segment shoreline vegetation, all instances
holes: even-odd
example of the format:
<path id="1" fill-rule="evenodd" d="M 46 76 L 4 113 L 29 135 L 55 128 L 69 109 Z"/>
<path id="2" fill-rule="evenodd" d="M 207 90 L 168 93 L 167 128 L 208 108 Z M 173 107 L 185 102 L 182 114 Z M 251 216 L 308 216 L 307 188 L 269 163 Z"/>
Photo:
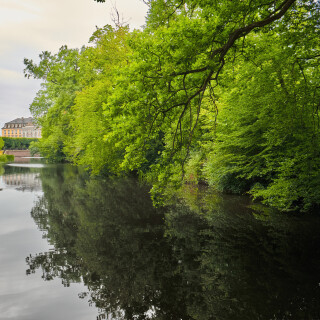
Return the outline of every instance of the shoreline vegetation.
<path id="1" fill-rule="evenodd" d="M 0 137 L 0 163 L 2 163 L 13 162 L 15 157 L 13 156 L 15 155 L 10 155 L 4 154 L 5 144 L 4 139 L 6 138 Z"/>
<path id="2" fill-rule="evenodd" d="M 14 162 L 14 158 L 15 159 L 14 155 L 12 155 L 0 154 L 0 163 Z"/>
<path id="3" fill-rule="evenodd" d="M 320 119 L 319 114 L 320 80 L 320 3 L 316 1 L 294 0 L 218 2 L 187 0 L 146 0 L 149 9 L 143 29 L 130 31 L 129 26 L 118 21 L 112 26 L 97 27 L 86 46 L 71 49 L 64 45 L 55 53 L 45 51 L 40 54 L 38 62 L 25 58 L 24 76 L 43 80 L 41 88 L 30 106 L 31 113 L 37 124 L 42 127 L 42 139 L 31 143 L 30 148 L 53 162 L 70 162 L 78 166 L 84 166 L 94 175 L 136 173 L 153 186 L 151 192 L 155 204 L 159 203 L 166 190 L 179 188 L 182 184 L 204 182 L 218 191 L 227 193 L 246 194 L 284 212 L 299 211 L 308 212 L 320 206 Z"/>

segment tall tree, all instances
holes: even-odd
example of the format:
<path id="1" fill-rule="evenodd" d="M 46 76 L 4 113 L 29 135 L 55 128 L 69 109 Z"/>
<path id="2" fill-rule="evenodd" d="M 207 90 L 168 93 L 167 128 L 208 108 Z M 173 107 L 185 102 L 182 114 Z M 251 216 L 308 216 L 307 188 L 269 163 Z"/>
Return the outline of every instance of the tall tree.
<path id="1" fill-rule="evenodd" d="M 198 121 L 201 106 L 204 96 L 212 94 L 212 87 L 215 86 L 226 62 L 231 61 L 243 49 L 245 37 L 252 32 L 256 32 L 273 24 L 284 16 L 294 3 L 294 0 L 276 1 L 267 4 L 263 1 L 219 2 L 196 1 L 192 0 L 181 1 L 175 0 L 167 1 L 160 0 L 149 2 L 150 8 L 147 20 L 147 26 L 135 48 L 137 52 L 136 61 L 137 65 L 129 82 L 142 83 L 143 87 L 135 86 L 139 91 L 138 99 L 132 103 L 133 113 L 138 113 L 134 106 L 138 104 L 142 114 L 138 121 L 148 128 L 142 132 L 148 137 L 148 133 L 168 121 L 168 140 L 167 147 L 171 155 L 182 150 L 182 160 L 187 156 Z M 145 139 L 141 139 L 143 145 Z"/>
<path id="2" fill-rule="evenodd" d="M 127 42 L 129 30 L 128 26 L 119 26 L 115 28 L 108 25 L 102 28 L 98 28 L 90 39 L 90 43 L 94 46 L 89 46 L 82 51 L 79 61 L 80 75 L 80 81 L 83 86 L 82 90 L 77 92 L 72 109 L 73 118 L 70 125 L 71 131 L 65 144 L 65 151 L 69 159 L 77 164 L 88 166 L 95 173 L 99 173 L 102 169 L 110 171 L 116 171 L 117 166 L 113 164 L 118 156 L 115 144 L 108 141 L 108 135 L 112 126 L 116 126 L 112 122 L 112 117 L 103 114 L 104 106 L 108 103 L 109 97 L 114 88 L 114 79 L 121 68 L 128 64 L 128 60 L 129 48 Z"/>
<path id="3" fill-rule="evenodd" d="M 40 144 L 41 153 L 49 159 L 56 161 L 63 161 L 65 158 L 64 145 L 69 133 L 69 127 L 71 116 L 71 106 L 73 105 L 76 93 L 81 87 L 79 80 L 79 69 L 78 62 L 80 53 L 78 49 L 70 49 L 66 46 L 62 46 L 57 54 L 52 54 L 49 52 L 43 52 L 40 56 L 40 60 L 39 65 L 28 59 L 24 59 L 25 67 L 25 77 L 32 77 L 43 80 L 41 89 L 30 106 L 30 110 L 36 121 L 42 128 L 42 140 Z"/>
<path id="4" fill-rule="evenodd" d="M 298 2 L 293 7 L 294 1 L 274 1 L 267 4 L 263 1 L 221 2 L 193 1 L 159 1 L 149 1 L 150 6 L 146 28 L 141 32 L 136 32 L 134 39 L 131 43 L 133 54 L 130 66 L 123 71 L 123 75 L 115 85 L 117 89 L 106 106 L 110 110 L 120 110 L 116 130 L 120 132 L 121 140 L 126 147 L 121 167 L 131 169 L 138 169 L 147 162 L 146 155 L 153 147 L 152 142 L 162 140 L 164 148 L 152 169 L 156 174 L 158 180 L 166 181 L 166 177 L 172 176 L 175 172 L 181 176 L 181 168 L 188 158 L 194 142 L 202 135 L 198 125 L 201 111 L 206 104 L 204 100 L 211 100 L 211 104 L 215 104 L 217 98 L 215 89 L 219 82 L 225 65 L 229 65 L 242 54 L 247 47 L 255 43 L 245 41 L 248 35 L 266 32 L 272 34 L 276 26 L 282 23 L 289 27 L 296 20 L 295 13 L 298 7 L 308 8 L 316 5 L 312 2 Z M 287 12 L 288 18 L 283 19 Z M 122 121 L 123 116 L 126 120 Z"/>

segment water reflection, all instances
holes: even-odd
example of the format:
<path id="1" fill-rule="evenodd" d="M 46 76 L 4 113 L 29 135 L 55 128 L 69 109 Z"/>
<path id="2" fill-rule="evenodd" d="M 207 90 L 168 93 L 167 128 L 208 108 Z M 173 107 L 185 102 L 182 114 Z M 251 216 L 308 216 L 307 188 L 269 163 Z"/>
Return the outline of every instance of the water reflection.
<path id="1" fill-rule="evenodd" d="M 28 165 L 17 165 L 9 164 L 5 166 L 1 166 L 1 181 L 3 186 L 8 189 L 12 188 L 18 191 L 30 191 L 28 192 L 40 191 L 42 190 L 42 186 L 40 178 L 39 179 L 40 174 L 37 170 L 33 170 L 33 168 L 41 168 L 38 166 L 44 166 L 40 164 L 33 164 L 36 166 Z"/>
<path id="2" fill-rule="evenodd" d="M 41 163 L 30 163 L 30 158 L 28 163 L 10 163 L 6 165 L 9 167 L 16 167 L 33 168 L 41 168 L 45 167 L 45 165 Z"/>
<path id="3" fill-rule="evenodd" d="M 32 209 L 31 216 L 50 243 L 54 245 L 55 250 L 31 255 L 26 259 L 28 266 L 27 274 L 42 272 L 42 278 L 47 281 L 59 277 L 64 286 L 83 281 L 87 288 L 87 292 L 78 293 L 80 298 L 89 297 L 90 303 L 98 308 L 101 319 L 161 319 L 166 320 L 187 319 L 226 319 L 319 319 L 320 251 L 319 218 L 312 216 L 298 217 L 274 214 L 251 204 L 246 199 L 230 196 L 226 199 L 214 193 L 204 193 L 191 187 L 183 190 L 184 200 L 162 209 L 155 209 L 152 205 L 146 188 L 140 185 L 133 179 L 90 180 L 75 169 L 65 166 L 42 169 L 40 176 L 44 193 Z"/>

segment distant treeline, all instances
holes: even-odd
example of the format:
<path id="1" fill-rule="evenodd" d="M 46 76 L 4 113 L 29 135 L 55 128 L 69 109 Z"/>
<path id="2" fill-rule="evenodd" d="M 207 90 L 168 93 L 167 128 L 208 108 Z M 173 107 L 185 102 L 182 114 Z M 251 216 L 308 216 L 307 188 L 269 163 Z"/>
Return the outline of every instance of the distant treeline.
<path id="1" fill-rule="evenodd" d="M 39 139 L 35 138 L 18 138 L 2 137 L 3 141 L 4 141 L 4 145 L 3 149 L 6 150 L 24 150 L 29 149 L 30 143 Z"/>

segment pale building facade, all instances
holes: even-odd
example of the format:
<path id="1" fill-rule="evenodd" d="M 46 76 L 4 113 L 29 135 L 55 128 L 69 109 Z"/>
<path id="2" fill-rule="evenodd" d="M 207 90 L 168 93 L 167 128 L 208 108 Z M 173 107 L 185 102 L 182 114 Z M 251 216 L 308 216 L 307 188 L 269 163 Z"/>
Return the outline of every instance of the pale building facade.
<path id="1" fill-rule="evenodd" d="M 3 137 L 28 138 L 41 138 L 41 128 L 37 127 L 33 124 L 33 119 L 32 117 L 26 118 L 21 117 L 23 118 L 18 118 L 9 122 L 5 123 L 4 127 L 2 129 L 2 135 Z"/>

